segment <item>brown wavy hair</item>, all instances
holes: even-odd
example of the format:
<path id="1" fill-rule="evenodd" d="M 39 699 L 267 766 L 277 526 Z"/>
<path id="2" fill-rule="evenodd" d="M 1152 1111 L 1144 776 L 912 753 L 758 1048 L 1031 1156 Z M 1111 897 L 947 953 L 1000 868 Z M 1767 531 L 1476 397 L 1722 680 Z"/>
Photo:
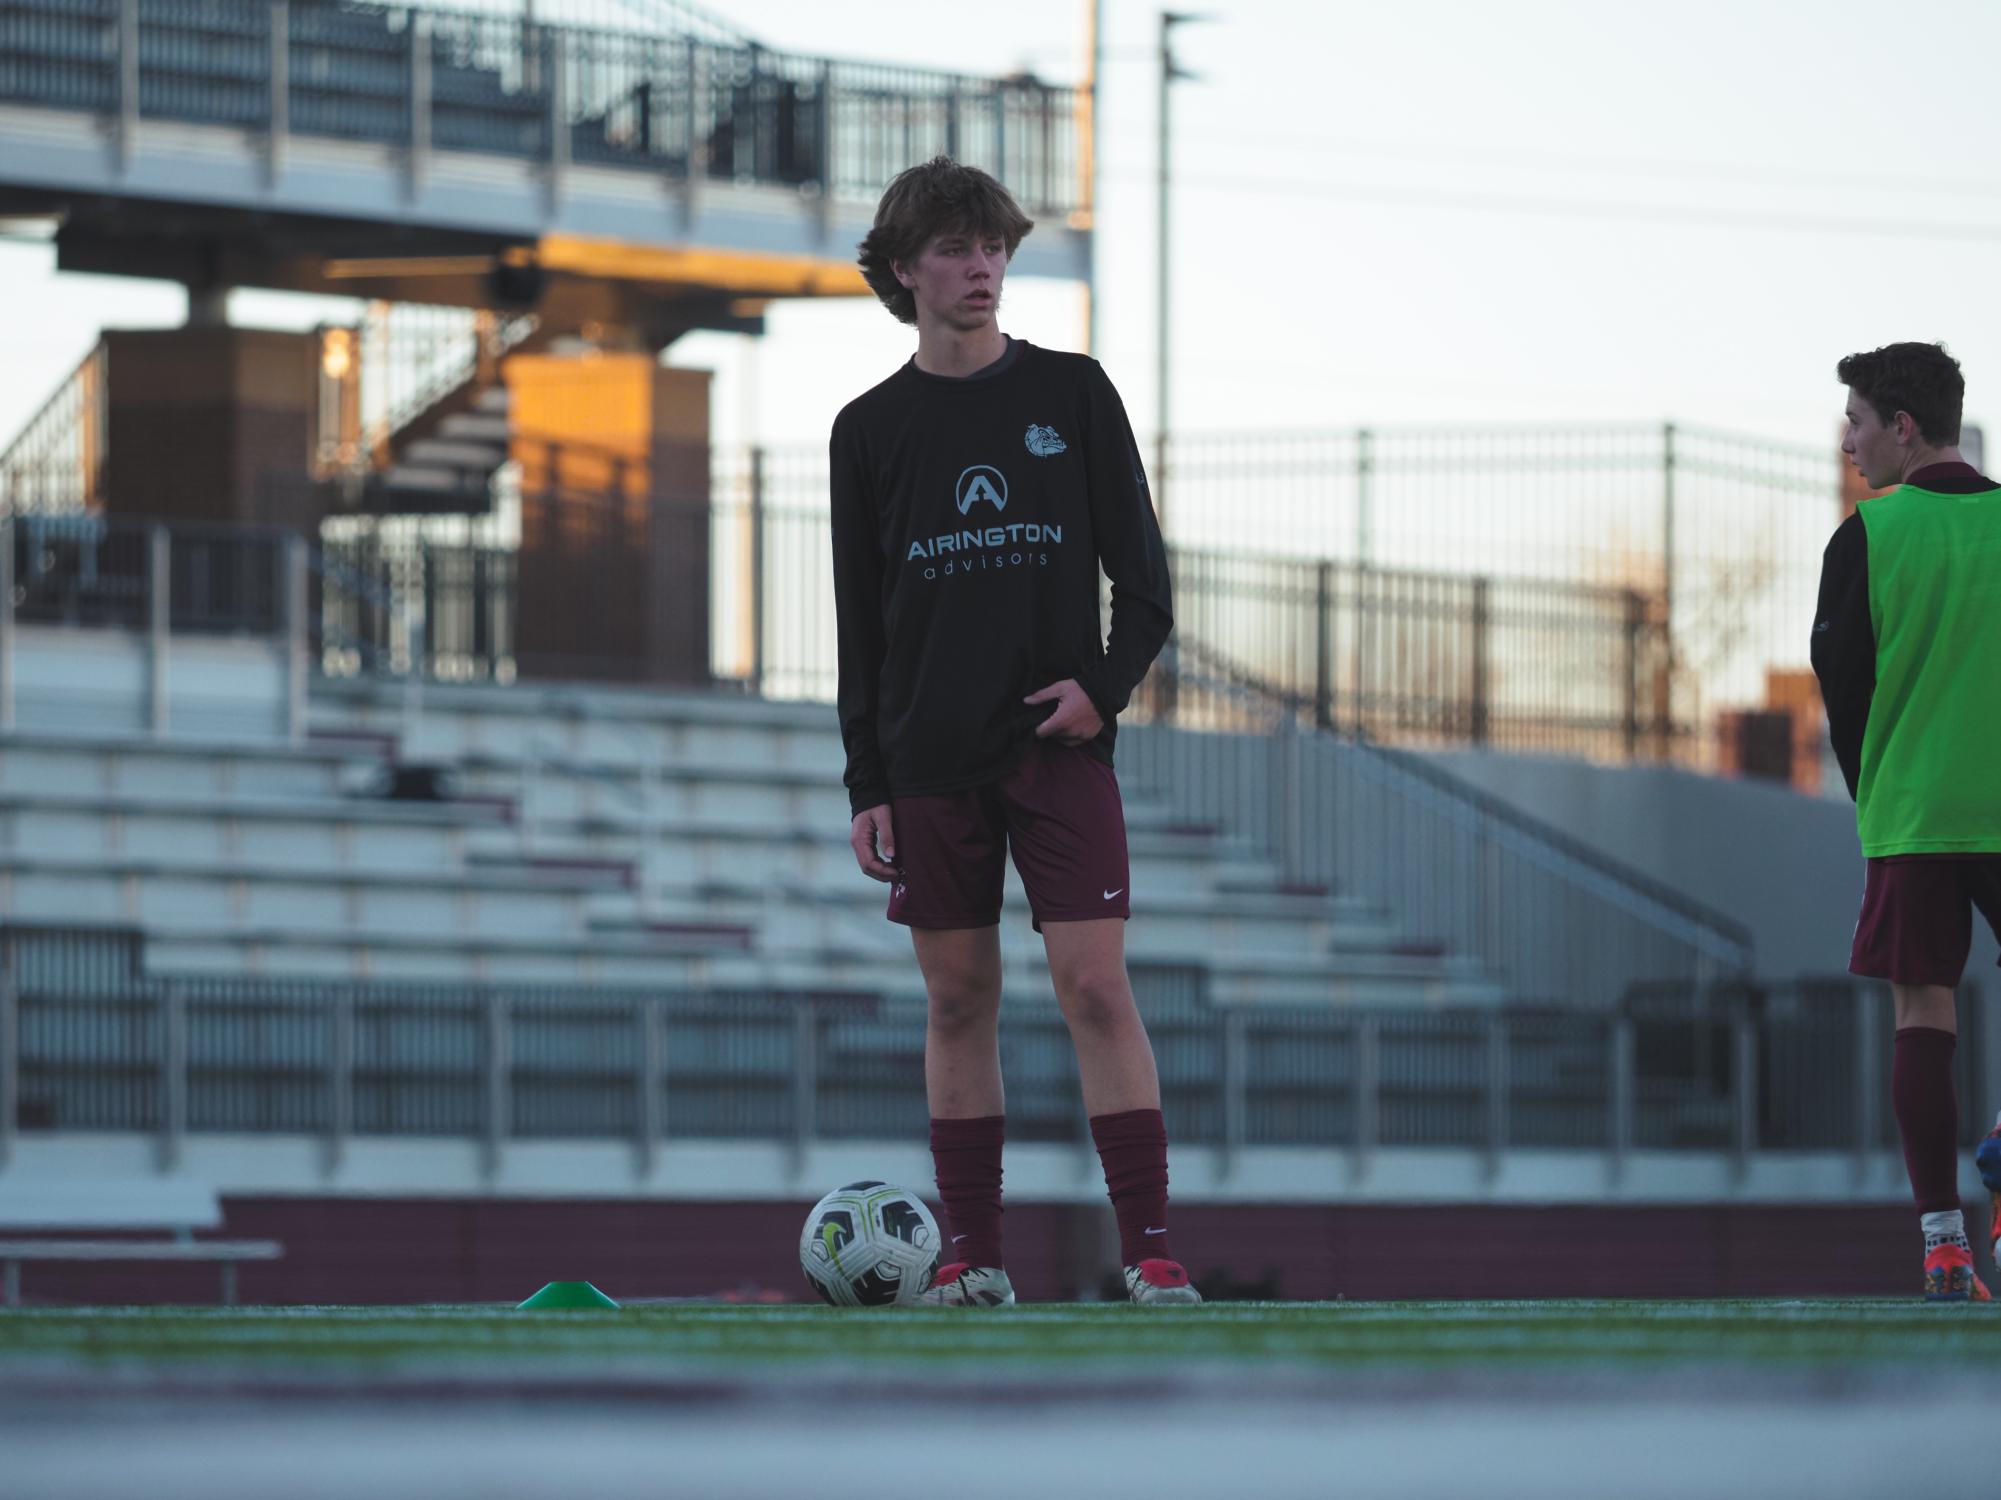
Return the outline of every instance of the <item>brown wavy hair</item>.
<path id="1" fill-rule="evenodd" d="M 964 166 L 942 155 L 901 172 L 885 191 L 877 210 L 872 231 L 858 246 L 858 264 L 867 283 L 894 317 L 909 325 L 917 322 L 914 294 L 897 280 L 893 264 L 912 261 L 938 234 L 958 232 L 1001 239 L 1010 258 L 1034 226 L 999 181 L 978 168 Z"/>
<path id="2" fill-rule="evenodd" d="M 1961 437 L 1964 379 L 1959 364 L 1940 343 L 1903 342 L 1845 356 L 1837 365 L 1837 379 L 1866 400 L 1886 426 L 1899 410 L 1911 414 L 1925 442 L 1939 446 L 1955 446 Z"/>

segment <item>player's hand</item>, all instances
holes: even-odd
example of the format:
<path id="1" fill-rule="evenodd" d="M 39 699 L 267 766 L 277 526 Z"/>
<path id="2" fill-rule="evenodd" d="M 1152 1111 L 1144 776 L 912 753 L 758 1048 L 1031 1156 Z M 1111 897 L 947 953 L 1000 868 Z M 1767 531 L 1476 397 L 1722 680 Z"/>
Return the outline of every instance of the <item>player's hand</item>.
<path id="1" fill-rule="evenodd" d="M 894 837 L 890 804 L 883 804 L 855 814 L 851 826 L 851 847 L 863 872 L 876 880 L 893 884 L 901 873 L 895 863 Z"/>
<path id="2" fill-rule="evenodd" d="M 1102 732 L 1103 722 L 1087 693 L 1075 679 L 1064 679 L 1026 697 L 1023 702 L 1031 705 L 1054 701 L 1057 707 L 1034 731 L 1038 738 L 1055 737 L 1068 744 L 1080 744 L 1093 740 Z"/>

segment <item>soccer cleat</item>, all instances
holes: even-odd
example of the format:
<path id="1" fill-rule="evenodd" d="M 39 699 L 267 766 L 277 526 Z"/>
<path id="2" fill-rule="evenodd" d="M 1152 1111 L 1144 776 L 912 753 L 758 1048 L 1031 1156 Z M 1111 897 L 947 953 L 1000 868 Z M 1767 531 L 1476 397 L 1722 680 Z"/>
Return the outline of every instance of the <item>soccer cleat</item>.
<path id="1" fill-rule="evenodd" d="M 962 1261 L 940 1267 L 930 1288 L 919 1296 L 918 1305 L 936 1307 L 998 1307 L 1015 1305 L 1015 1295 L 1006 1272 L 999 1267 L 974 1267 Z"/>
<path id="2" fill-rule="evenodd" d="M 2001 1119 L 1997 1119 L 1997 1126 L 1981 1142 L 1976 1152 L 1976 1163 L 1984 1185 L 1989 1192 L 1993 1208 L 1993 1216 L 1989 1232 L 1992 1250 L 1997 1262 L 2001 1264 Z"/>
<path id="3" fill-rule="evenodd" d="M 1963 1242 L 1949 1241 L 1938 1245 L 1927 1255 L 1924 1266 L 1924 1295 L 1928 1302 L 1985 1302 L 1991 1300 L 1991 1294 L 1974 1272 L 1971 1249 Z"/>
<path id="4" fill-rule="evenodd" d="M 1201 1295 L 1190 1282 L 1186 1271 L 1178 1262 L 1162 1259 L 1147 1259 L 1124 1269 L 1124 1277 L 1130 1299 L 1134 1304 L 1147 1306 L 1194 1305 L 1202 1302 Z"/>

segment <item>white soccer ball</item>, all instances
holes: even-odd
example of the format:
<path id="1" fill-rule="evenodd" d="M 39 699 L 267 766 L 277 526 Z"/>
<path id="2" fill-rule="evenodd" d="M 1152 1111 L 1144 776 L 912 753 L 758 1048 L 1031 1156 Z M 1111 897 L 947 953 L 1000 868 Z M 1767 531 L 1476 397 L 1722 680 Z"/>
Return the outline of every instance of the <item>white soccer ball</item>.
<path id="1" fill-rule="evenodd" d="M 942 1236 L 930 1211 L 914 1192 L 873 1180 L 848 1184 L 826 1195 L 809 1213 L 800 1240 L 801 1265 L 807 1281 L 825 1302 L 839 1306 L 911 1306 L 930 1285 L 939 1266 Z"/>

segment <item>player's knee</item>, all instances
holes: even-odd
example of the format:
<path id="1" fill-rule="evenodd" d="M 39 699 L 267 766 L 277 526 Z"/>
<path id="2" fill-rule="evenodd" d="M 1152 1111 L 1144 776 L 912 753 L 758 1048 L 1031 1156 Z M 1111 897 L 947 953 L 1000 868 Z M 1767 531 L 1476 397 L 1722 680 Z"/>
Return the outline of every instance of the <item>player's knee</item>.
<path id="1" fill-rule="evenodd" d="M 1129 1024 L 1136 1013 L 1128 981 L 1121 965 L 1083 967 L 1060 977 L 1058 992 L 1065 1016 L 1071 1027 L 1097 1031 L 1113 1031 Z"/>
<path id="2" fill-rule="evenodd" d="M 928 985 L 929 1024 L 932 1032 L 950 1036 L 964 1035 L 994 1026 L 997 1019 L 1000 995 L 1000 985 L 983 974 L 956 974 L 939 977 Z"/>

